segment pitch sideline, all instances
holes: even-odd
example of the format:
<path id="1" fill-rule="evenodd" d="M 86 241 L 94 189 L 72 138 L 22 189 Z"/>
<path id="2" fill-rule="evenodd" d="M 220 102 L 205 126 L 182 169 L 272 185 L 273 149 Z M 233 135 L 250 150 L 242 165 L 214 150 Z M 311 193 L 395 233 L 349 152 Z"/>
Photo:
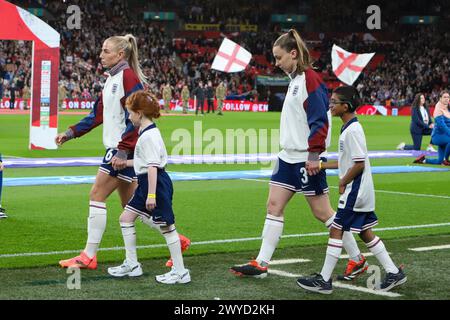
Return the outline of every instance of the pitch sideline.
<path id="1" fill-rule="evenodd" d="M 57 255 L 79 253 L 80 249 L 78 250 L 52 251 L 48 252 L 35 252 L 27 253 L 5 254 L 0 255 L 0 259 L 4 258 L 25 257 L 36 256 Z M 443 223 L 420 225 L 400 226 L 396 227 L 374 228 L 373 231 L 390 231 L 410 229 L 435 228 L 435 227 L 450 226 L 450 222 L 445 222 L 447 223 Z M 248 238 L 241 238 L 229 239 L 213 240 L 193 242 L 191 245 L 197 245 L 220 244 L 226 243 L 241 242 L 261 240 L 261 237 L 252 237 Z M 329 234 L 328 232 L 318 232 L 316 233 L 297 234 L 285 235 L 281 238 L 291 238 L 325 236 Z M 167 244 L 155 244 L 149 245 L 137 246 L 137 249 L 162 248 L 167 246 Z M 125 247 L 112 247 L 108 248 L 100 248 L 99 251 L 114 251 L 125 250 Z"/>

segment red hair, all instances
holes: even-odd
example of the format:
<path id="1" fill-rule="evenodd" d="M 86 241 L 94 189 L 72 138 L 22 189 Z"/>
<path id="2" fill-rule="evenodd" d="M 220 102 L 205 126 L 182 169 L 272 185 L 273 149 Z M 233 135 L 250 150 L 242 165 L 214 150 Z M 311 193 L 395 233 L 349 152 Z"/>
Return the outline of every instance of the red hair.
<path id="1" fill-rule="evenodd" d="M 126 100 L 125 104 L 127 108 L 135 112 L 140 111 L 150 120 L 159 118 L 161 116 L 159 103 L 157 97 L 152 93 L 141 90 L 139 90 L 130 95 Z"/>

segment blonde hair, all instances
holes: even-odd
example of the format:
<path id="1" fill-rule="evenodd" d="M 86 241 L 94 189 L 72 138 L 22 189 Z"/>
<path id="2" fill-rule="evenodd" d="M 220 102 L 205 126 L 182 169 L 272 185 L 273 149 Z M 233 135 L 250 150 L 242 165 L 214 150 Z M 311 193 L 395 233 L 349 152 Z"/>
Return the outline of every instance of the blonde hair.
<path id="1" fill-rule="evenodd" d="M 115 50 L 119 52 L 123 50 L 125 55 L 125 57 L 131 67 L 138 77 L 140 81 L 144 84 L 148 84 L 147 78 L 144 74 L 139 63 L 139 58 L 137 42 L 136 38 L 131 34 L 127 34 L 124 36 L 113 36 L 107 39 L 106 41 L 112 42 Z"/>
<path id="2" fill-rule="evenodd" d="M 300 36 L 298 32 L 294 29 L 290 29 L 288 32 L 280 36 L 274 43 L 273 47 L 278 46 L 288 52 L 293 51 L 291 50 L 296 50 L 298 54 L 297 65 L 297 72 L 302 73 L 307 69 L 312 67 L 312 59 L 308 49 L 305 43 Z"/>

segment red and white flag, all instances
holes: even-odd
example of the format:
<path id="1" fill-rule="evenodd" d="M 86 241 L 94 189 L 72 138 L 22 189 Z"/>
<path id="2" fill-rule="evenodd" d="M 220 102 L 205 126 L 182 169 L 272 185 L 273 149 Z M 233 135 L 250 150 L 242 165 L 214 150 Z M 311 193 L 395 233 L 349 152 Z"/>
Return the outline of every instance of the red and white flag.
<path id="1" fill-rule="evenodd" d="M 335 74 L 340 80 L 348 85 L 352 85 L 369 62 L 376 53 L 360 54 L 348 52 L 336 45 L 333 45 L 332 50 L 332 67 Z"/>
<path id="2" fill-rule="evenodd" d="M 252 54 L 234 42 L 226 38 L 225 37 L 218 51 L 211 67 L 213 69 L 229 73 L 238 72 L 243 71 L 246 67 L 250 61 Z"/>

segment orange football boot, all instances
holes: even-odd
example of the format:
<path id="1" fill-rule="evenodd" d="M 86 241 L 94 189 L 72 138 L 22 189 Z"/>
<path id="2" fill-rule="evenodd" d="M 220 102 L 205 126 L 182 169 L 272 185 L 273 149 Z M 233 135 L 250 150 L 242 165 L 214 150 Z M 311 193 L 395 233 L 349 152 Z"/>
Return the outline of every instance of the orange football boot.
<path id="1" fill-rule="evenodd" d="M 84 251 L 82 251 L 79 256 L 70 259 L 64 260 L 59 261 L 60 266 L 64 268 L 69 268 L 92 269 L 97 269 L 97 259 L 95 255 L 93 258 L 89 258 Z"/>

